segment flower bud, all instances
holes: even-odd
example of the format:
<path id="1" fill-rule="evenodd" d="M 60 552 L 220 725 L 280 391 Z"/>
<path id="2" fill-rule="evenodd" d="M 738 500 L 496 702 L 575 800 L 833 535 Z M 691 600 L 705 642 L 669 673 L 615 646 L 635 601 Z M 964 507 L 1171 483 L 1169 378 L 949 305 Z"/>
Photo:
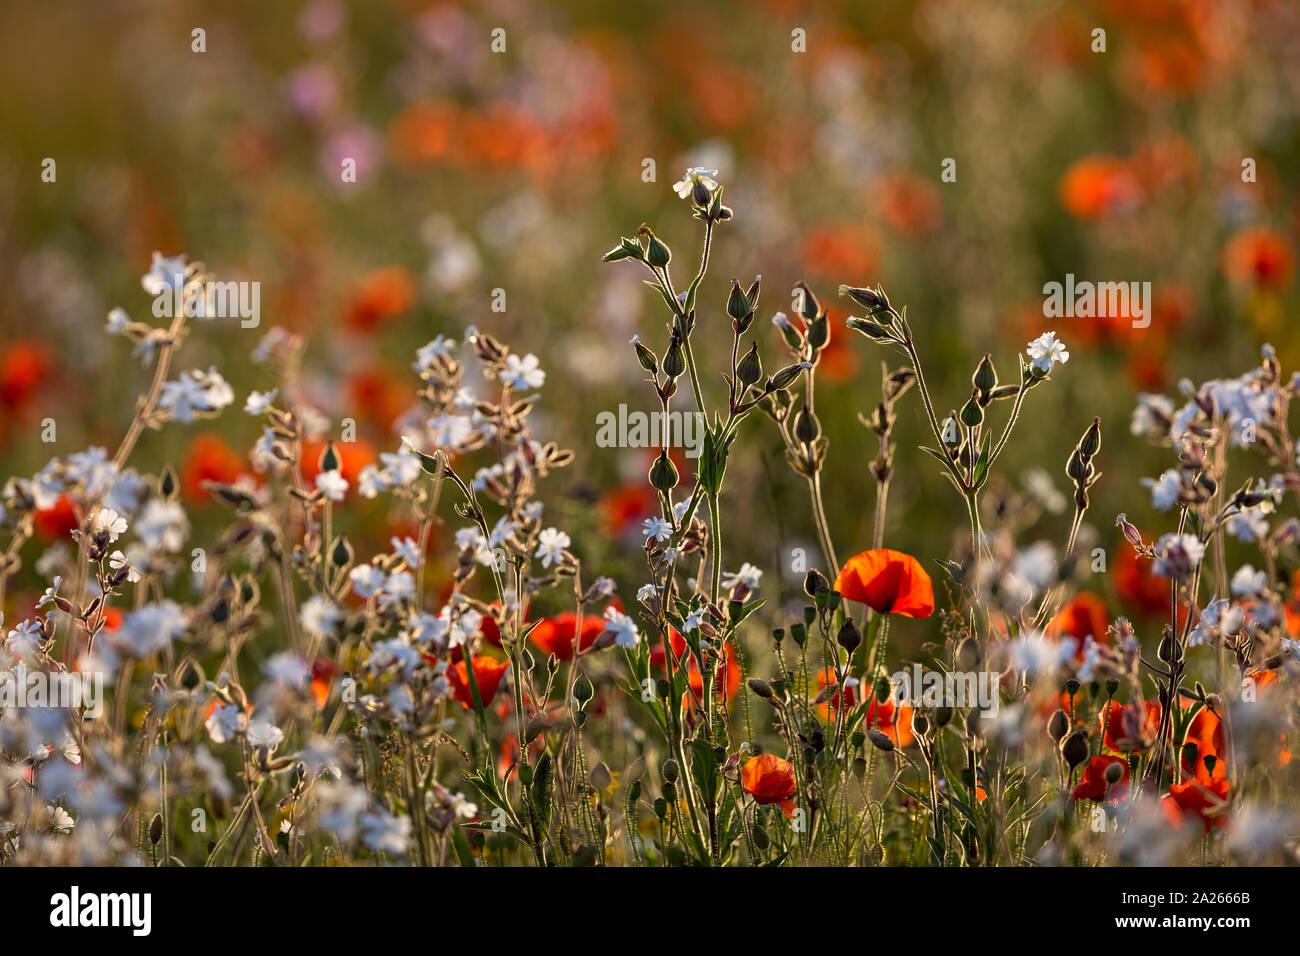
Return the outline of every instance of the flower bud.
<path id="1" fill-rule="evenodd" d="M 676 466 L 665 452 L 661 451 L 652 466 L 649 473 L 649 484 L 658 491 L 665 492 L 670 491 L 678 485 L 679 476 Z"/>
<path id="2" fill-rule="evenodd" d="M 998 376 L 991 360 L 991 354 L 985 353 L 972 377 L 972 385 L 980 394 L 981 399 L 986 403 L 991 393 L 997 386 Z"/>
<path id="3" fill-rule="evenodd" d="M 667 783 L 671 784 L 675 783 L 678 778 L 679 770 L 676 760 L 671 758 L 662 765 L 661 772 L 663 780 Z"/>
<path id="4" fill-rule="evenodd" d="M 823 314 L 810 320 L 808 324 L 806 339 L 809 345 L 816 351 L 821 351 L 830 341 L 830 328 L 828 314 Z"/>
<path id="5" fill-rule="evenodd" d="M 753 312 L 753 308 L 737 280 L 733 278 L 731 282 L 731 288 L 726 307 L 728 316 L 737 321 L 748 318 Z"/>
<path id="6" fill-rule="evenodd" d="M 793 383 L 800 373 L 810 367 L 808 363 L 798 363 L 779 370 L 768 382 L 768 391 L 776 391 L 786 388 Z"/>
<path id="7" fill-rule="evenodd" d="M 1123 773 L 1124 765 L 1119 762 L 1110 762 L 1106 768 L 1104 775 L 1105 780 L 1108 785 L 1113 785 L 1119 782 Z"/>
<path id="8" fill-rule="evenodd" d="M 892 752 L 894 749 L 893 741 L 885 734 L 879 730 L 873 728 L 867 731 L 868 738 L 875 747 L 883 752 Z"/>
<path id="9" fill-rule="evenodd" d="M 984 416 L 983 411 L 978 402 L 976 397 L 972 395 L 972 398 L 964 405 L 959 414 L 961 422 L 968 427 L 974 427 L 980 425 L 983 421 Z"/>
<path id="10" fill-rule="evenodd" d="M 815 414 L 804 404 L 796 415 L 794 426 L 794 437 L 803 444 L 811 444 L 820 434 L 820 426 Z"/>
<path id="11" fill-rule="evenodd" d="M 1070 722 L 1068 716 L 1065 711 L 1061 709 L 1057 709 L 1050 717 L 1047 726 L 1047 732 L 1049 737 L 1055 742 L 1059 744 L 1069 729 Z"/>
<path id="12" fill-rule="evenodd" d="M 772 699 L 774 695 L 770 684 L 766 681 L 759 678 L 751 678 L 747 683 L 750 690 L 757 696 L 763 699 Z"/>
<path id="13" fill-rule="evenodd" d="M 1087 733 L 1082 730 L 1076 730 L 1061 743 L 1061 753 L 1071 771 L 1088 759 L 1090 750 L 1087 740 Z"/>
<path id="14" fill-rule="evenodd" d="M 838 644 L 851 656 L 856 649 L 861 645 L 863 639 L 860 631 L 850 616 L 846 618 L 839 631 L 836 639 Z"/>
<path id="15" fill-rule="evenodd" d="M 751 348 L 741 359 L 737 365 L 736 371 L 737 377 L 745 386 L 756 384 L 762 377 L 762 367 L 756 342 L 751 344 Z"/>
<path id="16" fill-rule="evenodd" d="M 801 316 L 806 320 L 811 320 L 817 317 L 821 312 L 821 308 L 819 303 L 815 296 L 802 280 L 794 287 L 802 293 L 802 298 L 800 312 Z"/>
<path id="17" fill-rule="evenodd" d="M 670 248 L 650 231 L 646 255 L 647 263 L 656 268 L 662 268 L 668 265 L 671 259 Z"/>
<path id="18" fill-rule="evenodd" d="M 1095 456 L 1099 450 L 1101 445 L 1100 426 L 1100 418 L 1096 417 L 1081 439 L 1078 447 L 1081 454 L 1088 458 Z"/>
<path id="19" fill-rule="evenodd" d="M 870 320 L 857 317 L 849 317 L 845 323 L 848 328 L 859 332 L 873 339 L 884 339 L 889 338 L 891 334 L 889 330 L 883 326 Z"/>
<path id="20" fill-rule="evenodd" d="M 657 372 L 658 365 L 656 357 L 652 351 L 640 342 L 639 337 L 634 337 L 631 341 L 636 353 L 638 361 L 641 367 L 652 374 Z"/>
<path id="21" fill-rule="evenodd" d="M 326 472 L 337 471 L 340 467 L 341 463 L 340 458 L 336 450 L 333 440 L 330 440 L 320 457 L 318 465 L 319 471 Z"/>
<path id="22" fill-rule="evenodd" d="M 804 591 L 809 597 L 815 597 L 820 591 L 829 590 L 829 583 L 825 576 L 816 568 L 811 568 L 806 572 L 803 585 Z"/>
<path id="23" fill-rule="evenodd" d="M 664 373 L 671 379 L 675 379 L 685 372 L 686 364 L 680 337 L 675 335 L 671 338 L 669 347 L 663 359 L 662 366 Z"/>

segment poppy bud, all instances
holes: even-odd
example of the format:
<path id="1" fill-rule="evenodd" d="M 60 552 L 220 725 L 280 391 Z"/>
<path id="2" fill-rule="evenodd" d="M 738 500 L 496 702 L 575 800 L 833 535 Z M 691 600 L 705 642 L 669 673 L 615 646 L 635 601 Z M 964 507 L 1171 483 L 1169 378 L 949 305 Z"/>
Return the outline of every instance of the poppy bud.
<path id="1" fill-rule="evenodd" d="M 751 343 L 751 348 L 740 360 L 736 369 L 737 378 L 746 386 L 755 384 L 763 377 L 761 361 L 756 343 Z"/>
<path id="2" fill-rule="evenodd" d="M 796 415 L 794 427 L 794 437 L 803 444 L 810 444 L 817 439 L 820 433 L 820 425 L 814 413 L 809 410 L 805 403 Z"/>
<path id="3" fill-rule="evenodd" d="M 1071 771 L 1088 759 L 1090 750 L 1087 740 L 1087 733 L 1082 730 L 1077 730 L 1065 739 L 1061 744 L 1061 753 Z"/>
<path id="4" fill-rule="evenodd" d="M 759 678 L 752 678 L 746 683 L 750 690 L 757 696 L 763 699 L 772 699 L 774 695 L 770 684 L 766 681 Z"/>
<path id="5" fill-rule="evenodd" d="M 1119 679 L 1111 678 L 1105 682 L 1105 687 L 1108 698 L 1113 697 L 1117 691 L 1119 686 Z"/>
<path id="6" fill-rule="evenodd" d="M 1055 742 L 1059 744 L 1069 729 L 1069 718 L 1065 711 L 1061 709 L 1057 709 L 1049 719 L 1047 727 L 1047 732 L 1050 738 Z"/>
<path id="7" fill-rule="evenodd" d="M 882 676 L 875 681 L 874 686 L 874 695 L 877 701 L 882 704 L 889 699 L 891 692 L 891 686 L 888 678 Z"/>
<path id="8" fill-rule="evenodd" d="M 674 784 L 678 778 L 679 769 L 676 760 L 671 758 L 665 761 L 661 769 L 661 774 L 664 781 L 669 784 Z"/>
<path id="9" fill-rule="evenodd" d="M 1081 686 L 1080 682 L 1076 679 L 1071 678 L 1066 681 L 1065 686 L 1066 693 L 1072 698 L 1078 694 Z"/>
<path id="10" fill-rule="evenodd" d="M 1123 763 L 1119 762 L 1110 762 L 1106 768 L 1104 775 L 1105 780 L 1108 785 L 1114 785 L 1121 779 L 1124 767 Z"/>
<path id="11" fill-rule="evenodd" d="M 666 492 L 675 488 L 678 483 L 679 478 L 676 466 L 665 452 L 661 451 L 649 471 L 649 483 L 655 489 L 662 492 Z"/>
<path id="12" fill-rule="evenodd" d="M 796 622 L 791 625 L 790 632 L 792 638 L 798 647 L 802 648 L 806 641 L 807 633 L 806 626 L 800 622 Z"/>
<path id="13" fill-rule="evenodd" d="M 658 366 L 656 357 L 652 351 L 640 342 L 639 337 L 634 337 L 631 342 L 636 353 L 638 361 L 641 367 L 652 374 L 656 373 Z"/>
<path id="14" fill-rule="evenodd" d="M 837 635 L 837 642 L 850 656 L 862 644 L 862 634 L 852 619 L 847 616 Z"/>
<path id="15" fill-rule="evenodd" d="M 580 707 L 584 706 L 594 697 L 594 688 L 590 681 L 585 674 L 580 674 L 575 682 L 574 687 L 573 694 Z"/>
<path id="16" fill-rule="evenodd" d="M 892 752 L 894 749 L 893 741 L 884 733 L 877 729 L 871 728 L 867 733 L 868 738 L 875 747 L 883 752 Z"/>
<path id="17" fill-rule="evenodd" d="M 161 840 L 163 832 L 163 819 L 160 813 L 156 813 L 151 821 L 149 829 L 149 836 L 151 844 L 156 846 Z"/>
<path id="18" fill-rule="evenodd" d="M 677 379 L 685 370 L 686 364 L 680 337 L 675 334 L 671 338 L 669 347 L 663 359 L 662 367 L 665 374 L 671 379 Z"/>

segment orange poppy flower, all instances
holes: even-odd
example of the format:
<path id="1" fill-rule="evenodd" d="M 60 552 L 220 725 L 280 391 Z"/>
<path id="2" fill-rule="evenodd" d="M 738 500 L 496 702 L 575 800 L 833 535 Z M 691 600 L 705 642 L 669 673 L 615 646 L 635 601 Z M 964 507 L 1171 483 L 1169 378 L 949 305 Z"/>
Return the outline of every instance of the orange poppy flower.
<path id="1" fill-rule="evenodd" d="M 1100 755 L 1091 757 L 1084 769 L 1081 779 L 1071 792 L 1071 798 L 1077 800 L 1108 801 L 1123 801 L 1127 799 L 1127 790 L 1130 780 L 1130 772 L 1127 760 L 1113 755 Z M 1118 764 L 1122 769 L 1120 779 L 1113 784 L 1106 784 L 1106 771 L 1113 764 Z"/>
<path id="2" fill-rule="evenodd" d="M 374 447 L 370 442 L 360 438 L 352 442 L 336 441 L 334 445 L 340 464 L 339 471 L 349 484 L 349 496 L 355 491 L 359 474 L 364 467 L 377 461 Z M 315 479 L 320 470 L 319 465 L 320 459 L 327 446 L 327 442 L 317 439 L 303 440 L 300 467 L 304 481 L 310 486 L 314 486 Z"/>
<path id="3" fill-rule="evenodd" d="M 1153 571 L 1153 560 L 1139 556 L 1132 546 L 1124 541 L 1115 562 L 1114 574 L 1116 589 L 1122 598 L 1148 615 L 1168 615 L 1171 605 L 1169 581 L 1155 575 Z"/>
<path id="4" fill-rule="evenodd" d="M 848 686 L 839 688 L 822 703 L 816 706 L 823 720 L 830 720 L 833 712 L 838 714 L 842 704 L 849 709 L 856 705 L 856 687 Z M 827 667 L 817 674 L 818 686 L 823 690 L 836 681 L 836 672 L 834 668 Z"/>
<path id="5" fill-rule="evenodd" d="M 1144 750 L 1158 733 L 1161 714 L 1159 704 L 1152 701 L 1131 701 L 1124 706 L 1112 700 L 1108 705 L 1104 705 L 1098 716 L 1098 724 L 1102 734 L 1104 746 L 1112 751 L 1128 753 Z"/>
<path id="6" fill-rule="evenodd" d="M 598 503 L 604 534 L 614 537 L 620 536 L 630 528 L 638 525 L 647 516 L 658 513 L 658 506 L 654 491 L 644 480 L 634 484 L 621 485 L 604 493 Z"/>
<path id="7" fill-rule="evenodd" d="M 1203 828 L 1203 833 L 1208 834 L 1212 828 L 1227 828 L 1228 816 L 1226 811 L 1230 788 L 1227 780 L 1221 778 L 1205 784 L 1193 780 L 1171 786 L 1169 792 L 1161 798 L 1161 806 L 1172 825 L 1178 829 L 1199 823 Z"/>
<path id="8" fill-rule="evenodd" d="M 311 678 L 310 686 L 317 709 L 323 709 L 328 701 L 332 679 L 338 669 L 330 658 L 319 658 L 313 663 L 310 674 Z"/>
<path id="9" fill-rule="evenodd" d="M 1066 211 L 1078 219 L 1100 219 L 1135 204 L 1139 195 L 1139 185 L 1127 163 L 1118 157 L 1103 155 L 1083 157 L 1067 168 L 1060 181 L 1058 190 L 1061 202 Z"/>
<path id="10" fill-rule="evenodd" d="M 1202 707 L 1192 720 L 1185 737 L 1185 743 L 1196 747 L 1196 757 L 1189 763 L 1184 753 L 1180 752 L 1181 767 L 1184 774 L 1204 784 L 1226 777 L 1225 740 L 1221 719 L 1208 708 Z M 1205 757 L 1213 757 L 1214 768 L 1212 772 L 1206 765 Z"/>
<path id="11" fill-rule="evenodd" d="M 741 768 L 741 782 L 743 790 L 750 794 L 757 803 L 764 805 L 779 804 L 788 818 L 793 815 L 794 805 L 791 799 L 797 790 L 793 764 L 773 754 L 760 754 L 747 761 Z"/>
<path id="12" fill-rule="evenodd" d="M 478 656 L 473 659 L 474 674 L 482 704 L 486 707 L 495 696 L 503 677 L 510 666 L 508 661 L 499 661 L 483 656 Z M 473 695 L 469 682 L 466 662 L 462 660 L 448 668 L 447 675 L 452 687 L 453 697 L 461 702 L 466 709 L 473 709 Z"/>
<path id="13" fill-rule="evenodd" d="M 892 696 L 882 704 L 873 695 L 868 706 L 864 722 L 864 729 L 877 729 L 890 738 L 896 746 L 903 747 L 911 745 L 915 739 L 911 729 L 913 710 L 909 704 L 896 705 Z"/>
<path id="14" fill-rule="evenodd" d="M 360 370 L 348 377 L 346 385 L 349 400 L 361 415 L 387 432 L 393 423 L 408 408 L 408 390 L 402 383 L 402 378 L 390 367 L 381 363 L 376 363 Z"/>
<path id="15" fill-rule="evenodd" d="M 218 433 L 206 432 L 197 436 L 191 441 L 181 468 L 181 485 L 183 493 L 192 504 L 211 503 L 212 498 L 202 485 L 206 480 L 230 485 L 241 475 L 251 471 L 241 456 L 232 449 Z"/>
<path id="16" fill-rule="evenodd" d="M 1049 637 L 1056 638 L 1067 636 L 1077 640 L 1076 658 L 1082 659 L 1084 642 L 1091 636 L 1098 644 L 1109 644 L 1108 630 L 1109 622 L 1105 601 L 1099 596 L 1089 592 L 1081 592 L 1060 609 L 1049 623 L 1046 632 Z"/>
<path id="17" fill-rule="evenodd" d="M 604 630 L 604 619 L 594 614 L 584 614 L 580 634 L 575 634 L 577 615 L 571 611 L 542 620 L 529 635 L 529 639 L 546 655 L 554 654 L 558 659 L 566 661 L 572 659 L 576 642 L 578 654 L 588 650 Z"/>
<path id="18" fill-rule="evenodd" d="M 865 604 L 879 613 L 891 613 L 909 617 L 927 617 L 933 613 L 935 608 L 931 579 L 917 560 L 909 555 L 889 549 L 873 549 L 859 553 L 848 560 L 837 576 L 834 587 L 846 599 Z"/>
<path id="19" fill-rule="evenodd" d="M 394 266 L 375 270 L 364 277 L 353 291 L 348 303 L 344 318 L 347 327 L 359 332 L 371 332 L 390 318 L 407 310 L 413 305 L 416 297 L 416 284 L 409 272 L 401 267 Z"/>
<path id="20" fill-rule="evenodd" d="M 1278 232 L 1264 227 L 1255 227 L 1242 230 L 1232 237 L 1225 246 L 1222 255 L 1222 268 L 1229 281 L 1235 284 L 1254 287 L 1276 292 L 1284 291 L 1290 284 L 1294 269 L 1294 251 L 1290 242 Z"/>

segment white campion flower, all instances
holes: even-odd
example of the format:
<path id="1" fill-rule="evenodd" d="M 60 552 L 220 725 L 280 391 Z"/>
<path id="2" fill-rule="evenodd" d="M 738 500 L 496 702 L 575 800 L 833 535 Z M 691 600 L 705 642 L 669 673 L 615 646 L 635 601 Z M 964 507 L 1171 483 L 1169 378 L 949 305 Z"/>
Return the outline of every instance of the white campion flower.
<path id="1" fill-rule="evenodd" d="M 5 641 L 5 648 L 14 655 L 26 659 L 34 657 L 37 653 L 43 640 L 43 630 L 39 622 L 29 619 L 21 622 L 13 629 L 9 631 Z"/>
<path id="2" fill-rule="evenodd" d="M 393 480 L 389 473 L 372 464 L 367 464 L 362 469 L 357 478 L 358 492 L 363 498 L 374 499 L 382 492 L 389 490 L 394 486 Z"/>
<path id="3" fill-rule="evenodd" d="M 636 593 L 636 598 L 639 602 L 644 603 L 657 597 L 659 590 L 657 586 L 649 583 L 641 586 Z"/>
<path id="4" fill-rule="evenodd" d="M 128 525 L 126 519 L 110 508 L 101 508 L 97 513 L 92 526 L 93 532 L 97 534 L 101 532 L 107 533 L 109 543 L 115 542 L 127 529 Z"/>
<path id="5" fill-rule="evenodd" d="M 449 356 L 456 346 L 456 342 L 439 334 L 436 338 L 417 350 L 417 361 L 411 366 L 415 371 L 420 372 L 431 371 L 435 365 L 437 357 Z"/>
<path id="6" fill-rule="evenodd" d="M 409 571 L 399 571 L 388 575 L 383 585 L 379 598 L 380 604 L 386 607 L 398 605 L 404 601 L 413 600 L 415 593 L 415 578 Z"/>
<path id="7" fill-rule="evenodd" d="M 56 805 L 52 805 L 47 808 L 51 818 L 50 824 L 54 832 L 58 834 L 66 834 L 72 832 L 75 826 L 75 822 L 72 816 L 62 807 Z"/>
<path id="8" fill-rule="evenodd" d="M 1044 375 L 1051 372 L 1056 362 L 1064 364 L 1069 360 L 1069 353 L 1062 342 L 1057 339 L 1055 331 L 1048 331 L 1028 344 L 1026 352 L 1031 358 L 1033 367 Z"/>
<path id="9" fill-rule="evenodd" d="M 706 614 L 706 610 L 703 606 L 688 613 L 683 621 L 682 628 L 683 633 L 691 632 L 698 629 Z"/>
<path id="10" fill-rule="evenodd" d="M 1152 504 L 1155 509 L 1162 512 L 1170 510 L 1179 501 L 1182 485 L 1181 473 L 1176 469 L 1168 469 L 1155 479 L 1147 478 L 1140 479 L 1140 484 L 1151 491 Z"/>
<path id="11" fill-rule="evenodd" d="M 63 578 L 60 576 L 55 576 L 51 585 L 44 592 L 42 596 L 36 604 L 36 609 L 42 609 L 53 602 L 57 596 L 62 584 Z"/>
<path id="12" fill-rule="evenodd" d="M 360 820 L 362 844 L 374 852 L 383 853 L 396 857 L 403 857 L 407 854 L 412 827 L 411 817 L 404 815 L 395 815 L 384 810 L 377 810 L 362 814 Z"/>
<path id="13" fill-rule="evenodd" d="M 541 560 L 543 567 L 549 567 L 553 564 L 561 561 L 566 548 L 570 547 L 571 541 L 569 534 L 552 527 L 542 531 L 539 536 L 536 557 Z"/>
<path id="14" fill-rule="evenodd" d="M 1236 596 L 1247 597 L 1259 594 L 1267 588 L 1268 582 L 1268 575 L 1262 570 L 1257 571 L 1252 565 L 1246 564 L 1240 567 L 1231 578 L 1230 585 L 1231 593 Z"/>
<path id="15" fill-rule="evenodd" d="M 418 542 L 410 536 L 402 537 L 392 536 L 390 542 L 395 554 L 405 561 L 410 568 L 418 568 L 423 562 Z"/>
<path id="16" fill-rule="evenodd" d="M 139 539 L 150 551 L 175 552 L 183 546 L 184 540 L 189 531 L 189 521 L 182 507 L 178 502 L 154 498 L 148 501 L 135 521 L 135 532 Z"/>
<path id="17" fill-rule="evenodd" d="M 165 257 L 158 251 L 153 251 L 150 270 L 141 277 L 142 288 L 150 295 L 156 296 L 165 291 L 175 291 L 183 288 L 186 281 L 188 266 L 186 261 L 187 257 L 183 254 L 171 257 Z"/>
<path id="18" fill-rule="evenodd" d="M 1212 599 L 1201 612 L 1198 623 L 1188 635 L 1187 647 L 1196 647 L 1210 643 L 1212 639 L 1220 635 L 1231 635 L 1239 631 L 1244 624 L 1244 613 L 1226 599 Z"/>
<path id="19" fill-rule="evenodd" d="M 506 368 L 501 374 L 501 379 L 504 383 L 519 391 L 542 387 L 546 378 L 546 374 L 540 367 L 539 361 L 536 355 L 530 353 L 521 358 L 513 353 L 506 356 Z"/>
<path id="20" fill-rule="evenodd" d="M 423 472 L 421 460 L 418 455 L 404 444 L 397 453 L 380 453 L 379 458 L 385 472 L 394 485 L 406 486 L 417 480 Z"/>
<path id="21" fill-rule="evenodd" d="M 1157 558 L 1153 568 L 1156 574 L 1169 578 L 1184 578 L 1199 565 L 1205 550 L 1204 545 L 1195 534 L 1167 533 L 1159 539 L 1155 547 Z"/>
<path id="22" fill-rule="evenodd" d="M 278 387 L 268 392 L 262 392 L 255 390 L 250 393 L 245 403 L 244 408 L 245 413 L 256 417 L 264 414 L 270 407 L 278 392 Z"/>
<path id="23" fill-rule="evenodd" d="M 344 501 L 349 485 L 347 479 L 337 470 L 320 472 L 315 479 L 316 488 L 323 492 L 330 501 L 339 502 Z"/>
<path id="24" fill-rule="evenodd" d="M 742 584 L 751 592 L 759 590 L 763 571 L 746 561 L 737 572 L 722 574 L 720 583 L 723 588 L 731 589 Z"/>
<path id="25" fill-rule="evenodd" d="M 359 564 L 349 572 L 349 579 L 356 594 L 363 599 L 367 599 L 378 593 L 382 588 L 387 576 L 383 571 L 370 564 Z"/>
<path id="26" fill-rule="evenodd" d="M 115 307 L 108 314 L 105 329 L 108 334 L 118 335 L 123 334 L 127 331 L 130 323 L 129 317 L 125 310 L 120 307 Z"/>
<path id="27" fill-rule="evenodd" d="M 302 626 L 312 637 L 323 638 L 332 635 L 342 621 L 343 616 L 340 608 L 332 601 L 322 595 L 318 594 L 307 599 L 300 608 L 299 618 Z"/>
<path id="28" fill-rule="evenodd" d="M 604 630 L 614 635 L 616 646 L 627 649 L 633 649 L 638 645 L 640 638 L 637 626 L 631 617 L 623 614 L 611 606 L 606 608 L 604 616 L 606 622 Z"/>
<path id="29" fill-rule="evenodd" d="M 254 748 L 265 746 L 272 752 L 284 739 L 285 735 L 279 727 L 264 719 L 253 719 L 247 724 L 246 733 L 248 743 Z"/>
<path id="30" fill-rule="evenodd" d="M 673 190 L 681 198 L 689 198 L 693 191 L 694 185 L 698 182 L 706 188 L 711 191 L 718 187 L 718 183 L 714 178 L 718 173 L 718 169 L 707 169 L 703 167 L 688 167 L 680 180 L 673 185 Z"/>
<path id="31" fill-rule="evenodd" d="M 177 603 L 169 599 L 157 603 L 145 605 L 126 614 L 114 635 L 114 643 L 136 658 L 144 658 L 168 649 L 173 641 L 183 634 L 187 625 L 186 614 Z"/>
<path id="32" fill-rule="evenodd" d="M 1009 646 L 1010 659 L 1013 667 L 1031 676 L 1054 671 L 1071 661 L 1080 644 L 1074 637 L 1064 637 L 1058 641 L 1050 640 L 1040 632 L 1030 631 L 1012 640 Z"/>
<path id="33" fill-rule="evenodd" d="M 219 744 L 233 741 L 247 726 L 247 715 L 239 706 L 232 704 L 218 704 L 206 718 L 204 724 L 211 740 Z"/>
<path id="34" fill-rule="evenodd" d="M 131 583 L 135 583 L 139 581 L 141 577 L 140 573 L 130 562 L 126 554 L 121 550 L 115 550 L 110 554 L 108 559 L 110 568 L 115 572 L 120 571 L 125 567 L 127 570 L 127 581 Z"/>
<path id="35" fill-rule="evenodd" d="M 437 448 L 444 448 L 456 446 L 468 439 L 473 433 L 474 429 L 473 425 L 468 418 L 459 415 L 445 414 L 440 414 L 429 419 L 426 423 L 432 445 Z"/>
<path id="36" fill-rule="evenodd" d="M 170 381 L 163 384 L 158 403 L 159 408 L 170 412 L 173 419 L 185 423 L 193 422 L 198 414 L 218 412 L 234 401 L 233 389 L 212 366 L 207 372 L 197 369 L 181 373 L 177 381 Z"/>
<path id="37" fill-rule="evenodd" d="M 673 531 L 672 525 L 659 515 L 643 520 L 643 534 L 648 540 L 665 541 L 669 539 Z"/>

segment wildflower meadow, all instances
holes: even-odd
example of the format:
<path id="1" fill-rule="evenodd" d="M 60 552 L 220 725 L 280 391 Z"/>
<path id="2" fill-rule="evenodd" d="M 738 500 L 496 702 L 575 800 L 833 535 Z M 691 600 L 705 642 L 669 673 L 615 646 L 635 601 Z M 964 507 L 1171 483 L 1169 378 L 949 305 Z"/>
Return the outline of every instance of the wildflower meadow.
<path id="1" fill-rule="evenodd" d="M 294 2 L 33 7 L 2 40 L 0 431 L 0 867 L 381 868 L 1261 867 L 1300 863 L 1300 800 L 1290 746 L 1300 741 L 1300 451 L 1289 410 L 1300 389 L 1295 249 L 1300 220 L 1300 8 L 1281 0 L 821 3 L 781 0 L 663 9 L 635 3 Z M 52 907 L 51 926 L 92 923 L 77 887 Z M 1232 897 L 1196 913 L 1231 916 Z"/>

